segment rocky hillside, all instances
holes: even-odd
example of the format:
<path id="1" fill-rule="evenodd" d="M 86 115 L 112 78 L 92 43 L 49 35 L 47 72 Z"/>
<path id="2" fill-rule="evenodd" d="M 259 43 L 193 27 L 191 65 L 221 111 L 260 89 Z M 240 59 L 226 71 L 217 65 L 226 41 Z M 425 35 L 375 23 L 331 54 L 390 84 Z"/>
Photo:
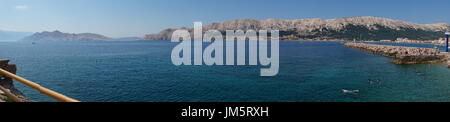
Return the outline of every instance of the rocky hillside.
<path id="1" fill-rule="evenodd" d="M 172 29 L 168 28 L 170 29 L 166 29 L 157 34 L 150 34 L 146 35 L 141 39 L 144 40 L 171 40 L 171 38 L 172 32 L 176 30 L 177 29 Z"/>
<path id="2" fill-rule="evenodd" d="M 288 40 L 351 40 L 355 39 L 362 40 L 378 40 L 402 38 L 407 38 L 421 40 L 427 40 L 436 39 L 443 36 L 443 33 L 450 30 L 450 25 L 445 23 L 425 24 L 419 24 L 384 18 L 366 16 L 362 17 L 341 18 L 333 19 L 309 19 L 287 20 L 269 19 L 265 20 L 243 19 L 229 21 L 217 23 L 214 23 L 204 26 L 204 31 L 211 29 L 215 29 L 220 31 L 231 30 L 247 30 L 251 29 L 256 30 L 269 30 L 273 29 L 280 30 L 281 39 Z M 150 34 L 145 36 L 142 40 L 170 40 L 170 35 L 175 29 L 166 29 L 157 34 Z"/>
<path id="3" fill-rule="evenodd" d="M 90 33 L 82 33 L 78 34 L 64 33 L 59 31 L 47 32 L 49 31 L 45 31 L 43 32 L 39 32 L 27 37 L 24 38 L 20 41 L 106 41 L 115 40 L 113 39 L 102 35 Z"/>

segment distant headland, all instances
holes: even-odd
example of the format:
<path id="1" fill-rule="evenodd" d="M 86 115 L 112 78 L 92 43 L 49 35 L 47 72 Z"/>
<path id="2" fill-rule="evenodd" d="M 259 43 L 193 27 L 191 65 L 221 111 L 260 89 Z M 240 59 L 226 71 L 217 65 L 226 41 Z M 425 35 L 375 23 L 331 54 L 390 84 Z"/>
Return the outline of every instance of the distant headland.
<path id="1" fill-rule="evenodd" d="M 131 37 L 117 38 L 113 38 L 98 34 L 90 33 L 82 33 L 78 34 L 68 33 L 64 33 L 60 31 L 56 30 L 57 31 L 49 32 L 47 31 L 34 33 L 33 35 L 25 37 L 19 41 L 31 41 L 35 42 L 44 41 L 132 41 L 139 40 L 139 38 L 137 37 Z"/>

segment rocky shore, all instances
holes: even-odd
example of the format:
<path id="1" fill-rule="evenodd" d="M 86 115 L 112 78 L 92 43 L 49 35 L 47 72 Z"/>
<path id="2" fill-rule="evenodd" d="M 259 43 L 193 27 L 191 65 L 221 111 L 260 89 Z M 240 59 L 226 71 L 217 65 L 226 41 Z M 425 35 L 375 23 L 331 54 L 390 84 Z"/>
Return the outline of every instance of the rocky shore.
<path id="1" fill-rule="evenodd" d="M 31 101 L 27 99 L 23 93 L 16 88 L 14 87 L 13 80 L 10 78 L 5 77 L 2 75 L 0 75 L 0 85 L 5 88 L 9 90 L 9 91 L 23 101 Z M 0 59 L 0 68 L 1 68 L 7 71 L 15 74 L 16 72 L 16 65 L 12 64 L 9 64 L 9 60 Z M 4 102 L 11 101 L 3 94 L 5 93 L 0 92 L 0 102 Z"/>
<path id="2" fill-rule="evenodd" d="M 427 48 L 406 47 L 400 46 L 379 45 L 373 44 L 359 43 L 355 43 L 351 42 L 353 43 L 346 43 L 345 46 L 361 49 L 366 51 L 385 56 L 389 57 L 394 58 L 393 63 L 398 64 L 418 64 L 433 63 L 437 63 L 442 62 L 446 60 L 446 55 L 440 53 L 439 49 Z"/>

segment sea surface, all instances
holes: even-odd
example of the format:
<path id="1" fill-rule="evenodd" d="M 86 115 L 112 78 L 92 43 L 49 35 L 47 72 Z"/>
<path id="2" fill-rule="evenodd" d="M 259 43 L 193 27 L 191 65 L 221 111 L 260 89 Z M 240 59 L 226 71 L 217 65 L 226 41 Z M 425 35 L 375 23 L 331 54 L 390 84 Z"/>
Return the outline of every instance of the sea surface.
<path id="1" fill-rule="evenodd" d="M 255 66 L 176 66 L 172 64 L 170 55 L 173 47 L 177 44 L 166 41 L 140 41 L 136 42 L 82 42 L 48 43 L 0 42 L 0 58 L 10 59 L 12 64 L 17 64 L 19 75 L 58 92 L 82 101 L 129 102 L 403 102 L 450 101 L 450 70 L 443 64 L 397 65 L 390 63 L 391 59 L 344 46 L 342 42 L 280 41 L 280 67 L 279 74 L 274 77 L 259 77 L 261 67 Z M 28 87 L 16 82 L 15 85 L 34 101 L 55 101 L 50 98 Z M 341 89 L 360 90 L 360 93 L 342 93 Z M 381 84 L 374 83 L 369 84 L 368 79 L 381 79 Z M 410 44 L 404 46 L 432 47 L 432 45 Z"/>

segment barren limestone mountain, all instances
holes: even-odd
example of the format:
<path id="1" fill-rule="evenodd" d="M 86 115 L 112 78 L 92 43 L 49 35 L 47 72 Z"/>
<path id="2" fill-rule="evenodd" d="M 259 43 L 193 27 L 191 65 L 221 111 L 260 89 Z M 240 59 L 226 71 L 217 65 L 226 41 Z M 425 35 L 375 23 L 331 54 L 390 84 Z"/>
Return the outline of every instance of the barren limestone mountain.
<path id="1" fill-rule="evenodd" d="M 250 30 L 248 29 L 257 30 L 269 30 L 273 29 L 280 30 L 281 39 L 288 40 L 350 40 L 354 39 L 367 40 L 377 40 L 403 38 L 408 38 L 422 40 L 436 39 L 443 36 L 443 32 L 450 30 L 450 25 L 445 23 L 425 24 L 419 24 L 386 18 L 364 16 L 362 17 L 341 18 L 333 19 L 309 19 L 287 20 L 269 19 L 265 20 L 245 19 L 234 20 L 210 24 L 203 27 L 204 31 L 215 29 L 220 31 L 231 30 Z M 150 34 L 145 36 L 142 40 L 170 40 L 170 35 L 175 29 L 168 29 L 156 34 Z"/>
<path id="2" fill-rule="evenodd" d="M 109 41 L 114 39 L 102 35 L 90 33 L 73 34 L 67 33 L 63 33 L 59 31 L 50 32 L 46 31 L 38 33 L 36 33 L 30 36 L 24 38 L 22 41 Z"/>

